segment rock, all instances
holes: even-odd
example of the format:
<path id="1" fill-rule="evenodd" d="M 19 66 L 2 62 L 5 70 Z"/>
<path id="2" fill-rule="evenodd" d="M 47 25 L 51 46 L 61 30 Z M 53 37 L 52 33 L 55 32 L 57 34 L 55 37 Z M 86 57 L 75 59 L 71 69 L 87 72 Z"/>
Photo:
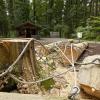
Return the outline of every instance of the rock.
<path id="1" fill-rule="evenodd" d="M 100 65 L 90 64 L 88 65 L 82 65 L 79 71 L 78 76 L 80 85 L 84 90 L 85 92 L 93 96 L 95 96 L 99 98 L 100 100 Z M 94 56 L 89 56 L 84 59 L 83 63 L 87 63 L 91 62 L 97 58 L 99 58 L 100 60 L 100 55 L 92 55 Z M 100 62 L 96 61 L 95 63 L 100 63 Z"/>

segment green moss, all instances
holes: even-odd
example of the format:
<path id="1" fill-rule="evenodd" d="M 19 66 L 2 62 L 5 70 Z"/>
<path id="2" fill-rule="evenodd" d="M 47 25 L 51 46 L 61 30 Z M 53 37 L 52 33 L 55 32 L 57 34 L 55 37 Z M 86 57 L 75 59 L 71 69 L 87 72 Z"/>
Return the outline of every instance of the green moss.
<path id="1" fill-rule="evenodd" d="M 98 41 L 100 41 L 100 36 L 97 36 L 96 39 Z"/>
<path id="2" fill-rule="evenodd" d="M 43 87 L 47 90 L 51 89 L 52 87 L 55 83 L 53 79 L 48 79 L 48 80 L 41 82 L 41 86 Z"/>

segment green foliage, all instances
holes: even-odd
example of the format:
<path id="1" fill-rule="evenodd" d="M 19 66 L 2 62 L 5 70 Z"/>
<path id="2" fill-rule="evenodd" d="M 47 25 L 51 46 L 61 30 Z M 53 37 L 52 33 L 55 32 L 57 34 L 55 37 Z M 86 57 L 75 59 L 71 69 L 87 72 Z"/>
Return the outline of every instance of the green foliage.
<path id="1" fill-rule="evenodd" d="M 54 31 L 58 31 L 60 33 L 60 37 L 69 37 L 69 27 L 68 26 L 63 24 L 61 25 L 62 24 L 58 24 L 54 27 Z"/>
<path id="2" fill-rule="evenodd" d="M 15 0 L 6 0 L 7 9 L 9 14 L 8 13 L 9 26 L 10 30 L 15 28 Z"/>
<path id="3" fill-rule="evenodd" d="M 45 88 L 47 90 L 51 89 L 55 83 L 53 79 L 48 79 L 48 80 L 41 82 L 41 86 Z"/>
<path id="4" fill-rule="evenodd" d="M 85 29 L 83 26 L 78 26 L 80 27 L 77 27 L 75 31 L 77 32 L 75 33 L 80 32 L 84 33 Z"/>
<path id="5" fill-rule="evenodd" d="M 4 36 L 5 38 L 7 35 L 7 33 L 9 29 L 8 25 L 9 27 L 8 22 L 8 20 L 6 10 L 6 5 L 4 0 L 0 0 L 0 35 Z"/>
<path id="6" fill-rule="evenodd" d="M 97 41 L 100 41 L 100 36 L 99 34 L 96 38 Z"/>
<path id="7" fill-rule="evenodd" d="M 85 37 L 85 39 L 94 40 L 94 39 L 99 40 L 100 38 L 99 33 L 100 35 L 99 31 L 100 33 L 100 17 L 90 17 L 87 21 L 87 25 L 86 30 L 87 28 L 85 35 L 84 39 Z"/>
<path id="8" fill-rule="evenodd" d="M 62 25 L 62 22 L 64 28 L 61 28 L 62 26 L 60 26 L 61 32 L 60 37 L 67 37 L 71 36 L 71 35 L 77 27 L 81 26 L 85 27 L 87 26 L 91 26 L 92 28 L 92 32 L 97 33 L 100 31 L 100 10 L 99 8 L 100 0 L 32 0 L 31 4 L 30 1 L 31 0 L 0 0 L 0 34 L 5 35 L 7 35 L 8 30 L 12 31 L 18 25 L 24 22 L 29 21 L 30 21 L 36 24 L 43 26 L 43 30 L 41 32 L 42 36 L 43 35 L 49 36 L 50 31 L 54 31 L 56 26 Z M 78 29 L 78 31 L 82 31 L 84 30 Z M 88 18 L 90 18 L 90 20 L 87 21 Z M 93 17 L 90 17 L 91 16 Z M 90 25 L 87 25 L 88 24 Z"/>
<path id="9" fill-rule="evenodd" d="M 29 0 L 15 0 L 15 24 L 16 26 L 23 23 L 27 21 L 29 21 L 30 7 Z"/>
<path id="10" fill-rule="evenodd" d="M 92 31 L 96 33 L 100 32 L 100 17 L 93 17 L 93 16 L 89 18 L 87 22 L 89 26 L 93 27 L 92 28 Z"/>
<path id="11" fill-rule="evenodd" d="M 95 40 L 96 36 L 96 34 L 91 32 L 87 32 L 89 33 L 85 33 L 83 39 L 90 40 Z"/>
<path id="12" fill-rule="evenodd" d="M 62 25 L 62 33 L 61 33 L 63 38 L 66 37 L 64 38 L 68 38 L 70 34 L 69 35 L 69 31 L 70 31 L 68 26 L 66 25 Z"/>
<path id="13" fill-rule="evenodd" d="M 100 32 L 99 34 L 100 30 L 100 22 L 99 24 L 100 20 L 100 17 L 91 17 L 87 19 L 87 23 L 85 24 L 88 25 L 84 27 L 80 26 L 76 29 L 76 34 L 78 32 L 82 32 L 83 34 L 83 38 L 89 40 L 99 40 L 100 36 L 99 37 Z"/>
<path id="14" fill-rule="evenodd" d="M 53 16 L 54 20 L 53 21 L 54 24 L 61 24 L 62 22 L 62 17 L 64 5 L 64 1 L 62 0 L 54 0 L 53 12 Z"/>
<path id="15" fill-rule="evenodd" d="M 9 38 L 13 38 L 17 37 L 17 35 L 15 31 L 10 31 L 7 37 Z"/>

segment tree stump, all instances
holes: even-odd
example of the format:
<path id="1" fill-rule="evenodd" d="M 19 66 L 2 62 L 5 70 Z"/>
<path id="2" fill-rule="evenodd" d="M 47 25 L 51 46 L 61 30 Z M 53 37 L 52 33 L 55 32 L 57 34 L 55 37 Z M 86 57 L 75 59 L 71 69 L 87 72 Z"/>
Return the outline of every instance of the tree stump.
<path id="1" fill-rule="evenodd" d="M 36 81 L 37 75 L 36 61 L 35 57 L 34 42 L 35 41 L 31 41 L 27 49 L 20 60 L 18 62 L 15 66 L 14 71 L 13 73 L 16 74 L 17 77 L 20 77 L 27 81 Z M 1 58 L 0 59 L 0 65 L 2 65 L 4 66 L 2 66 L 2 70 L 5 65 L 7 69 L 7 66 L 12 64 L 20 54 L 28 41 L 30 40 L 28 39 L 2 39 L 0 42 L 0 57 L 3 57 Z M 38 87 L 36 83 L 34 86 L 32 83 L 31 85 L 27 85 L 27 92 L 25 93 L 36 93 L 40 90 L 39 89 Z M 22 89 L 25 84 L 21 84 L 22 87 L 19 88 Z M 18 86 L 20 86 L 19 84 Z"/>

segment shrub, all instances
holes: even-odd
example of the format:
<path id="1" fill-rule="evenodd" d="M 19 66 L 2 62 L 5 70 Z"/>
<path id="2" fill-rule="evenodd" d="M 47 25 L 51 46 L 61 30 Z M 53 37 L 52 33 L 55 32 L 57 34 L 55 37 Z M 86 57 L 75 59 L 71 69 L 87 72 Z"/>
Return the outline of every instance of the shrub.
<path id="1" fill-rule="evenodd" d="M 58 31 L 60 33 L 60 37 L 64 37 L 62 38 L 66 37 L 64 38 L 69 37 L 69 35 L 70 31 L 68 26 L 64 24 L 58 24 L 54 27 L 54 31 Z"/>
<path id="2" fill-rule="evenodd" d="M 100 41 L 100 36 L 97 36 L 96 39 L 98 41 Z"/>
<path id="3" fill-rule="evenodd" d="M 77 27 L 75 31 L 77 32 L 75 33 L 80 32 L 84 32 L 85 30 L 86 29 L 82 26 L 78 26 L 80 27 Z"/>
<path id="4" fill-rule="evenodd" d="M 87 32 L 89 33 L 85 33 L 83 36 L 83 39 L 90 40 L 94 40 L 96 38 L 96 34 L 91 32 Z"/>
<path id="5" fill-rule="evenodd" d="M 17 35 L 15 31 L 10 31 L 7 37 L 9 38 L 13 38 L 17 37 Z"/>

